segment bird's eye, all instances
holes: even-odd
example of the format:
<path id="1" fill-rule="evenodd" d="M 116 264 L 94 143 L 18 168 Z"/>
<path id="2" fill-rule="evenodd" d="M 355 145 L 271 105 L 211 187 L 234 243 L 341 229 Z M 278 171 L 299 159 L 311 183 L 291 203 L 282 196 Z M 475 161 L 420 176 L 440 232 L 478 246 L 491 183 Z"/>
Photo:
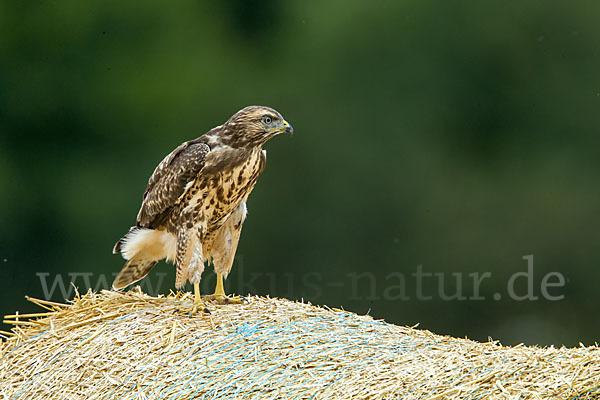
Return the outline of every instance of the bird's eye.
<path id="1" fill-rule="evenodd" d="M 265 124 L 270 124 L 272 122 L 272 118 L 270 116 L 266 115 L 264 115 L 261 120 Z"/>

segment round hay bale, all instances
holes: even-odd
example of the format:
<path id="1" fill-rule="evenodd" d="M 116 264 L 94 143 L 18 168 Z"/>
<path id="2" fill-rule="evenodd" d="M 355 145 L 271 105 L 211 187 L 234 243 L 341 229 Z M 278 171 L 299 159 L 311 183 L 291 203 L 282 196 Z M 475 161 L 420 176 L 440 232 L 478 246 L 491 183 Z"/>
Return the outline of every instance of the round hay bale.
<path id="1" fill-rule="evenodd" d="M 210 305 L 212 313 L 190 317 L 176 312 L 183 304 L 192 301 L 190 294 L 153 298 L 137 290 L 124 293 L 105 291 L 76 297 L 69 306 L 31 299 L 49 310 L 45 315 L 31 315 L 28 320 L 14 316 L 6 317 L 15 327 L 8 340 L 0 345 L 0 398 L 5 399 L 233 399 L 481 399 L 485 398 L 512 399 L 591 399 L 600 396 L 600 350 L 596 347 L 562 348 L 506 347 L 494 342 L 483 343 L 433 334 L 428 331 L 393 325 L 341 310 L 323 308 L 283 299 L 251 297 L 245 305 Z"/>

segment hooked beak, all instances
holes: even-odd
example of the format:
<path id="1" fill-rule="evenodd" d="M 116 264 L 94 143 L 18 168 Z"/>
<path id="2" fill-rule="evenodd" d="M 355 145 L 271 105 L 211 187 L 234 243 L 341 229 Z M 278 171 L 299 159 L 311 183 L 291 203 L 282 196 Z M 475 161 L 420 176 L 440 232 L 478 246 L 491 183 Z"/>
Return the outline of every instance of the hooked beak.
<path id="1" fill-rule="evenodd" d="M 283 132 L 288 134 L 293 135 L 293 128 L 288 122 L 284 120 L 282 126 L 282 128 Z"/>

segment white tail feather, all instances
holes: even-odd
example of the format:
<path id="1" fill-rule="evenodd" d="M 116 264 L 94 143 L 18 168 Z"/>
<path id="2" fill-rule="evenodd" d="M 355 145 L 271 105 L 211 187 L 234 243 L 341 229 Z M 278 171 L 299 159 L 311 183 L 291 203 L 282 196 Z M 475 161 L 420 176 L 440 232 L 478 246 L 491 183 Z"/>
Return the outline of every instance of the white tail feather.
<path id="1" fill-rule="evenodd" d="M 164 230 L 155 230 L 143 228 L 131 230 L 124 238 L 121 247 L 121 254 L 127 261 L 135 257 L 139 259 L 154 260 L 158 261 L 165 258 L 170 262 L 175 261 L 176 249 L 176 244 L 177 240 L 175 235 L 171 234 Z"/>

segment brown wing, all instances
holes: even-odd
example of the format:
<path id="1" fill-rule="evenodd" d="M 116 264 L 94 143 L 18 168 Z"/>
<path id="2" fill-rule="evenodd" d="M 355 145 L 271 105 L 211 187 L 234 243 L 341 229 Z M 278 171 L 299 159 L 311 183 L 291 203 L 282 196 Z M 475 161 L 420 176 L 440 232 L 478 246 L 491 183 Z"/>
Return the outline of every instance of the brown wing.
<path id="1" fill-rule="evenodd" d="M 182 144 L 162 160 L 155 170 L 149 181 L 143 198 L 143 202 L 137 218 L 136 226 L 146 228 L 155 228 L 164 223 L 169 212 L 175 204 L 178 198 L 185 192 L 187 184 L 195 179 L 204 165 L 206 156 L 210 152 L 210 148 L 207 144 L 202 142 L 191 141 Z"/>

